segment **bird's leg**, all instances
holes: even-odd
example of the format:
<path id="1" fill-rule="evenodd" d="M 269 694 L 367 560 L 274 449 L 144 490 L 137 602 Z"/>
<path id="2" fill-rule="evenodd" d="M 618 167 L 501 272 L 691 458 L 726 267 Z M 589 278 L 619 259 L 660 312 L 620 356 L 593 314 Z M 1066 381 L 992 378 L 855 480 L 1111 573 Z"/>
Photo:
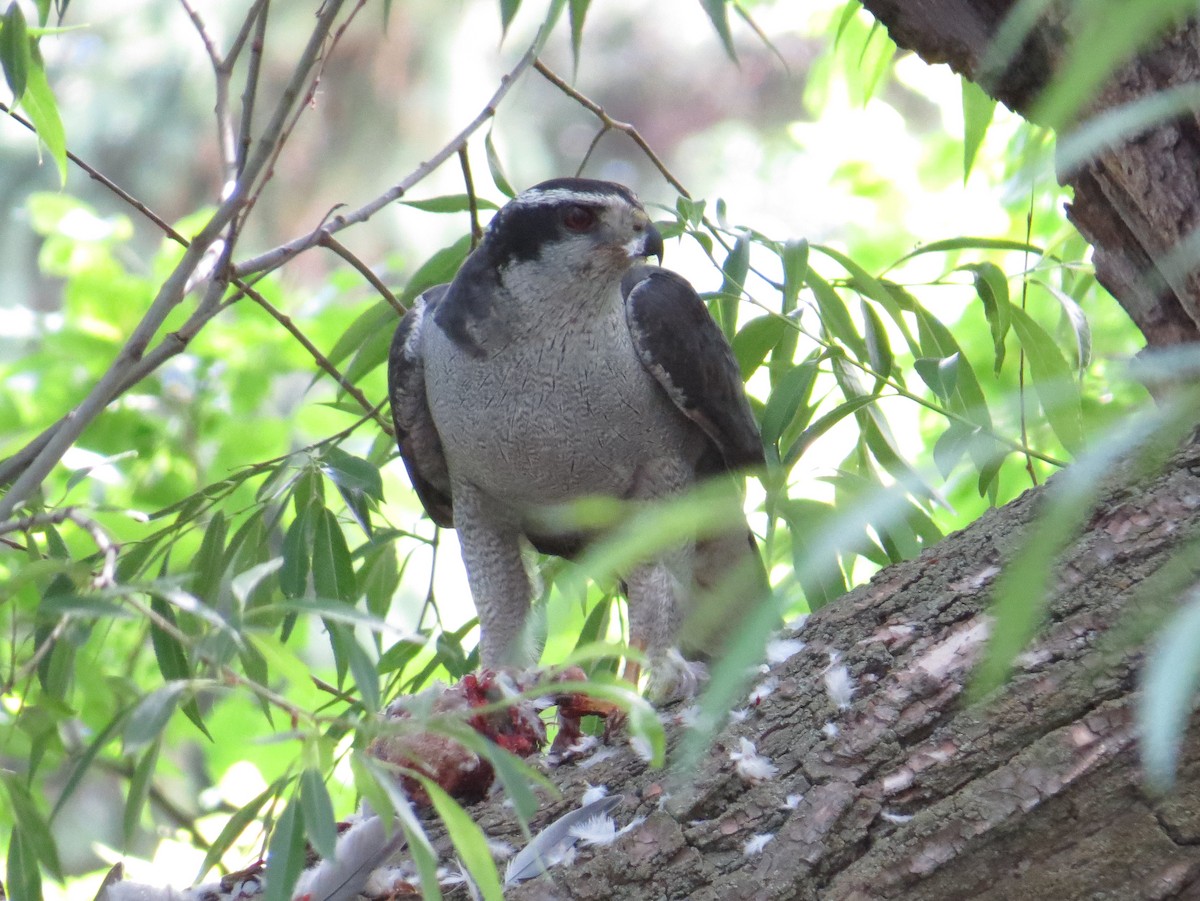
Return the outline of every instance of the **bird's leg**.
<path id="1" fill-rule="evenodd" d="M 522 640 L 532 594 L 532 586 L 521 552 L 519 527 L 472 485 L 455 483 L 453 491 L 455 523 L 469 584 L 480 621 L 480 660 L 483 667 L 526 666 L 529 662 Z"/>
<path id="2" fill-rule="evenodd" d="M 630 645 L 645 651 L 649 666 L 648 696 L 653 702 L 661 704 L 694 696 L 705 675 L 703 666 L 687 662 L 676 648 L 682 617 L 682 600 L 690 579 L 692 549 L 688 547 L 674 550 L 658 561 L 636 567 L 626 580 L 629 615 Z M 625 674 L 635 684 L 641 668 L 633 661 L 626 663 Z"/>

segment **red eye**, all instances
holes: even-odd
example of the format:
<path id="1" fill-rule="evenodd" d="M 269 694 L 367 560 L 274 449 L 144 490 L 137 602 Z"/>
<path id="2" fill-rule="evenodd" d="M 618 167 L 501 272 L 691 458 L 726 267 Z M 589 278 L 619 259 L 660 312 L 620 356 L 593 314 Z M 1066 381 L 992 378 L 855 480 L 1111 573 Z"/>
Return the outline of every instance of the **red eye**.
<path id="1" fill-rule="evenodd" d="M 590 231 L 596 221 L 596 215 L 592 209 L 579 205 L 574 205 L 567 208 L 563 215 L 563 224 L 571 231 L 581 233 Z"/>

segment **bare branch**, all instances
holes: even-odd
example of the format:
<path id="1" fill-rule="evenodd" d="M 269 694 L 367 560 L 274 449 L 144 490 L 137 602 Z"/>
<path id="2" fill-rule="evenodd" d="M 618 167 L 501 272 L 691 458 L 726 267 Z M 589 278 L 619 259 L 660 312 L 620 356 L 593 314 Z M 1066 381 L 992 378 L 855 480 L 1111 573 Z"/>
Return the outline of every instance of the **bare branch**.
<path id="1" fill-rule="evenodd" d="M 247 294 L 307 350 L 319 367 L 333 378 L 341 388 L 356 400 L 369 415 L 379 407 L 372 404 L 359 389 L 344 376 L 304 334 L 289 317 L 273 305 L 258 292 L 248 289 Z M 391 426 L 376 414 L 377 423 L 387 432 L 391 433 Z"/>
<path id="2" fill-rule="evenodd" d="M 0 523 L 0 535 L 15 531 L 26 532 L 47 526 L 59 525 L 68 520 L 76 524 L 89 534 L 103 558 L 103 563 L 99 572 L 93 577 L 92 584 L 93 588 L 104 588 L 115 584 L 115 568 L 120 546 L 112 541 L 102 527 L 94 520 L 84 514 L 74 507 L 65 507 L 50 512 L 37 514 Z"/>
<path id="3" fill-rule="evenodd" d="M 625 134 L 638 146 L 669 184 L 685 198 L 691 196 L 684 186 L 671 172 L 633 125 L 614 119 L 598 104 L 578 91 L 538 59 L 534 63 L 534 68 L 553 85 L 591 112 L 608 128 L 617 130 Z"/>
<path id="4" fill-rule="evenodd" d="M 239 182 L 186 250 L 176 267 L 163 283 L 150 307 L 110 367 L 79 405 L 69 413 L 0 499 L 0 520 L 9 518 L 21 503 L 32 494 L 85 429 L 102 411 L 141 360 L 148 345 L 174 307 L 182 300 L 185 286 L 211 243 L 218 238 L 239 209 L 253 184 L 272 155 L 279 136 L 315 64 L 344 0 L 326 0 L 319 13 L 317 23 L 278 104 L 257 151 L 248 160 Z"/>
<path id="5" fill-rule="evenodd" d="M 221 200 L 232 193 L 235 177 L 234 142 L 232 119 L 229 108 L 229 86 L 232 73 L 225 67 L 215 41 L 202 18 L 188 0 L 179 0 L 197 31 L 208 56 L 214 73 L 215 93 L 214 113 L 217 125 L 219 158 L 223 177 Z"/>
<path id="6" fill-rule="evenodd" d="M 458 148 L 458 155 L 463 175 L 468 200 L 471 229 L 471 250 L 475 249 L 483 236 L 483 231 L 479 223 L 477 198 L 470 166 L 467 146 L 465 143 Z"/>
<path id="7" fill-rule="evenodd" d="M 526 53 L 508 74 L 502 77 L 500 86 L 479 115 L 427 161 L 421 164 L 388 191 L 356 210 L 333 217 L 320 229 L 306 234 L 260 255 L 243 261 L 234 267 L 235 275 L 242 276 L 253 273 L 270 271 L 284 264 L 301 252 L 319 243 L 321 233 L 333 234 L 349 226 L 366 221 L 373 215 L 402 196 L 445 162 L 485 123 L 494 116 L 497 106 L 524 72 L 534 61 L 537 45 L 536 38 Z"/>
<path id="8" fill-rule="evenodd" d="M 401 317 L 406 314 L 407 310 L 397 297 L 367 265 L 347 248 L 327 233 L 322 232 L 319 244 L 335 252 L 358 271 L 380 294 Z"/>
<path id="9" fill-rule="evenodd" d="M 238 175 L 242 173 L 251 144 L 251 130 L 263 55 L 269 9 L 268 0 L 259 0 L 252 12 L 255 29 L 255 35 L 251 47 L 251 53 L 242 96 L 242 113 L 236 151 L 236 167 Z M 241 42 L 249 30 L 244 28 L 226 60 L 230 65 L 240 51 Z M 252 20 L 249 16 L 245 24 L 249 25 Z"/>

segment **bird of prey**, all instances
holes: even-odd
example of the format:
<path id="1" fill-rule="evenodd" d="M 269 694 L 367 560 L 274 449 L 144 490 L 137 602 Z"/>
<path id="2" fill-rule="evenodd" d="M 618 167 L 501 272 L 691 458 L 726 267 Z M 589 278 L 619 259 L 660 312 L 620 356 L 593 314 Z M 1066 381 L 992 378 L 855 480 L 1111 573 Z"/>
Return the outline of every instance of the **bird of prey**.
<path id="1" fill-rule="evenodd" d="M 645 501 L 678 495 L 702 480 L 764 464 L 761 439 L 730 346 L 690 283 L 672 271 L 644 264 L 647 257 L 662 258 L 663 240 L 632 191 L 614 182 L 563 177 L 539 184 L 516 196 L 500 210 L 451 283 L 426 290 L 398 325 L 389 355 L 389 394 L 398 447 L 416 492 L 433 522 L 457 530 L 469 584 L 480 619 L 482 666 L 526 665 L 521 640 L 533 590 L 522 552 L 524 542 L 545 553 L 572 557 L 595 535 L 553 529 L 541 514 L 547 507 L 594 495 Z M 751 570 L 754 589 L 765 586 L 765 574 L 748 526 L 740 515 L 725 533 L 702 538 L 624 573 L 631 643 L 645 651 L 650 665 L 648 694 L 659 702 L 694 694 L 699 673 L 676 649 L 682 621 L 694 599 L 736 567 Z"/>

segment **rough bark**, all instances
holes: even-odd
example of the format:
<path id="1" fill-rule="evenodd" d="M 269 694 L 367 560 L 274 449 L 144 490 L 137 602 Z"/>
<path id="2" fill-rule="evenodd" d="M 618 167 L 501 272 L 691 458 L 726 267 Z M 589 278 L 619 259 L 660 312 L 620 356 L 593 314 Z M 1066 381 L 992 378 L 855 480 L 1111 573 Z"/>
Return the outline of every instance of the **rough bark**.
<path id="1" fill-rule="evenodd" d="M 799 634 L 807 647 L 774 670 L 779 686 L 744 721 L 727 727 L 696 768 L 681 779 L 647 767 L 627 747 L 595 766 L 567 765 L 551 773 L 564 795 L 538 812 L 535 830 L 577 804 L 587 783 L 604 784 L 626 799 L 613 815 L 621 825 L 640 815 L 647 819 L 607 847 L 583 849 L 574 864 L 508 891 L 512 901 L 659 899 L 972 899 L 1200 898 L 1200 739 L 1186 744 L 1176 792 L 1156 800 L 1141 788 L 1133 718 L 1145 615 L 1172 605 L 1177 594 L 1161 580 L 1169 562 L 1200 535 L 1200 445 L 1188 445 L 1163 474 L 1141 479 L 1118 473 L 1085 528 L 1062 555 L 1042 636 L 1020 657 L 1013 682 L 978 707 L 964 703 L 964 682 L 990 630 L 986 611 L 993 581 L 1048 495 L 1034 489 L 911 561 L 883 570 L 874 580 L 812 617 Z M 744 736 L 780 769 L 777 777 L 752 785 L 739 776 L 729 754 Z M 856 691 L 849 709 L 838 711 L 823 682 L 832 650 L 849 668 Z M 488 833 L 521 844 L 510 810 L 494 801 L 471 810 Z M 759 854 L 743 854 L 746 840 L 766 832 L 774 836 Z M 677 748 L 685 727 L 670 726 L 670 744 Z M 1190 563 L 1181 578 L 1195 577 Z"/>
<path id="2" fill-rule="evenodd" d="M 1162 124 L 1101 155 L 1074 172 L 1060 172 L 1060 181 L 1074 189 L 1075 199 L 1068 209 L 1069 218 L 1092 244 L 1097 278 L 1127 311 L 1153 347 L 1200 339 L 1200 275 L 1194 270 L 1184 277 L 1159 268 L 1157 262 L 1200 226 L 1200 119 L 1193 113 Z M 1074 33 L 1066 4 L 1051 4 L 1004 72 L 983 71 L 986 50 L 1015 0 L 864 0 L 863 5 L 885 25 L 898 46 L 914 51 L 929 63 L 946 63 L 1012 109 L 1027 116 L 1035 112 L 1035 102 L 1060 66 Z M 1158 45 L 1124 65 L 1096 98 L 1088 112 L 1095 113 L 1195 80 L 1200 72 L 1200 28 L 1193 22 L 1175 29 Z"/>

